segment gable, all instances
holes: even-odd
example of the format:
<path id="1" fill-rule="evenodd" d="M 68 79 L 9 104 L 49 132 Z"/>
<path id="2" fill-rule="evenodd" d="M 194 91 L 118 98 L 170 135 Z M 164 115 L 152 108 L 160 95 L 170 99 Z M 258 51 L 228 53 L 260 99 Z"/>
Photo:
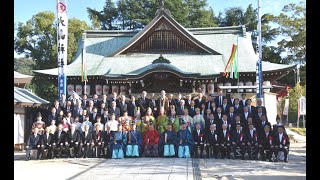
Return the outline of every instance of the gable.
<path id="1" fill-rule="evenodd" d="M 195 38 L 188 30 L 183 27 L 164 11 L 161 11 L 153 20 L 131 39 L 129 42 L 109 56 L 115 56 L 115 55 L 135 53 L 139 52 L 144 53 L 149 53 L 182 52 L 189 52 L 197 54 L 202 54 L 221 55 L 220 53 L 210 48 Z"/>

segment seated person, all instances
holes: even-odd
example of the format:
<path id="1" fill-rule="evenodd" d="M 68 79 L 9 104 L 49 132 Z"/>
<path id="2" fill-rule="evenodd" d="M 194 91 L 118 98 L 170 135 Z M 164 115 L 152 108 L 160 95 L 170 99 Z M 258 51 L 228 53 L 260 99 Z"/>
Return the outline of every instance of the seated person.
<path id="1" fill-rule="evenodd" d="M 290 140 L 287 134 L 285 133 L 284 132 L 284 127 L 282 126 L 278 126 L 278 135 L 277 133 L 274 137 L 275 153 L 276 158 L 275 161 L 279 160 L 278 159 L 278 155 L 281 150 L 284 154 L 284 162 L 288 162 L 287 157 L 289 151 L 290 141 Z"/>
<path id="2" fill-rule="evenodd" d="M 241 131 L 241 125 L 239 124 L 236 125 L 236 130 L 233 132 L 232 145 L 234 156 L 235 158 L 238 155 L 236 150 L 238 149 L 236 148 L 240 148 L 240 151 L 242 159 L 244 160 L 245 150 L 245 146 L 246 140 L 245 135 L 243 131 Z"/>
<path id="3" fill-rule="evenodd" d="M 126 156 L 131 157 L 139 157 L 140 155 L 142 143 L 142 138 L 140 132 L 136 130 L 136 125 L 137 124 L 133 123 L 131 125 L 131 130 L 128 131 L 128 136 L 127 134 L 128 141 L 126 149 Z"/>
<path id="4" fill-rule="evenodd" d="M 171 122 L 168 122 L 167 126 L 167 130 L 166 130 L 161 134 L 160 143 L 160 153 L 161 155 L 163 151 L 163 156 L 166 157 L 174 157 L 176 153 L 175 152 L 175 147 L 177 139 L 177 133 L 173 130 L 173 126 Z"/>
<path id="5" fill-rule="evenodd" d="M 63 131 L 63 125 L 60 123 L 57 130 L 54 134 L 53 151 L 54 149 L 53 154 L 54 159 L 56 157 L 61 157 L 62 155 L 63 148 L 64 150 L 68 144 L 67 139 L 67 135 L 65 131 Z"/>
<path id="6" fill-rule="evenodd" d="M 206 138 L 206 136 L 204 130 L 201 129 L 201 127 L 200 123 L 196 123 L 196 129 L 192 132 L 194 133 L 192 133 L 195 146 L 194 147 L 194 157 L 199 158 L 199 155 L 201 159 L 203 156 L 204 146 Z"/>
<path id="7" fill-rule="evenodd" d="M 227 124 L 222 124 L 222 130 L 220 136 L 220 148 L 221 158 L 224 159 L 226 155 L 227 156 L 229 160 L 230 158 L 231 146 L 232 139 L 232 135 L 231 131 L 227 130 L 228 126 Z"/>
<path id="8" fill-rule="evenodd" d="M 88 124 L 84 124 L 83 129 L 82 136 L 82 140 L 80 145 L 83 147 L 83 157 L 85 158 L 91 156 L 92 150 L 92 146 L 93 148 L 94 143 L 92 139 L 92 134 L 89 130 L 89 128 L 90 128 Z"/>
<path id="9" fill-rule="evenodd" d="M 190 158 L 193 150 L 193 144 L 194 146 L 193 138 L 191 133 L 187 128 L 186 122 L 184 121 L 182 121 L 181 124 L 181 128 L 177 133 L 178 152 L 178 157 L 181 158 Z"/>
<path id="10" fill-rule="evenodd" d="M 144 133 L 143 141 L 144 147 L 143 157 L 144 156 L 149 157 L 157 157 L 159 156 L 158 149 L 159 140 L 160 136 L 158 132 L 154 129 L 154 125 L 151 121 L 149 125 L 149 130 Z"/>
<path id="11" fill-rule="evenodd" d="M 101 127 L 99 123 L 96 123 L 95 126 L 95 130 L 94 130 L 92 135 L 94 144 L 95 151 L 96 151 L 94 156 L 100 158 L 101 156 L 102 146 L 103 140 L 102 142 L 103 131 L 99 129 L 101 128 Z"/>
<path id="12" fill-rule="evenodd" d="M 219 151 L 219 144 L 220 134 L 216 129 L 216 124 L 211 124 L 210 127 L 209 131 L 207 131 L 206 136 L 206 145 L 207 158 L 211 157 L 215 157 L 213 158 L 217 159 Z"/>
<path id="13" fill-rule="evenodd" d="M 273 132 L 271 131 L 269 126 L 268 125 L 264 127 L 264 133 L 261 133 L 260 136 L 259 141 L 260 141 L 259 145 L 259 149 L 261 157 L 261 160 L 264 161 L 267 159 L 271 162 L 272 160 L 272 155 L 274 151 L 274 145 Z"/>
<path id="14" fill-rule="evenodd" d="M 249 159 L 251 159 L 255 160 L 257 158 L 258 154 L 258 147 L 259 143 L 258 145 L 259 140 L 258 137 L 259 139 L 258 133 L 255 129 L 254 131 L 254 125 L 252 124 L 249 125 L 249 130 L 247 131 L 247 135 L 246 142 L 247 150 L 249 157 Z M 253 158 L 252 156 L 253 154 Z"/>
<path id="15" fill-rule="evenodd" d="M 40 151 L 41 153 L 40 148 L 40 135 L 38 134 L 39 130 L 36 126 L 33 130 L 33 133 L 30 135 L 29 135 L 26 145 L 26 156 L 29 161 L 31 159 L 30 154 L 32 149 L 38 149 L 37 154 L 37 159 L 39 159 Z"/>
<path id="16" fill-rule="evenodd" d="M 52 156 L 52 151 L 53 151 L 52 147 L 53 141 L 54 139 L 52 134 L 50 134 L 50 127 L 46 127 L 45 132 L 45 133 L 41 135 L 40 140 L 40 148 L 41 146 L 40 153 L 40 158 L 43 159 L 47 159 Z M 47 150 L 46 157 L 44 151 L 44 150 Z"/>
<path id="17" fill-rule="evenodd" d="M 127 140 L 126 142 L 127 137 L 125 132 L 122 131 L 122 126 L 120 122 L 118 125 L 118 131 L 113 134 L 112 154 L 112 158 L 115 159 L 120 159 L 124 158 L 124 153 L 126 146 Z"/>

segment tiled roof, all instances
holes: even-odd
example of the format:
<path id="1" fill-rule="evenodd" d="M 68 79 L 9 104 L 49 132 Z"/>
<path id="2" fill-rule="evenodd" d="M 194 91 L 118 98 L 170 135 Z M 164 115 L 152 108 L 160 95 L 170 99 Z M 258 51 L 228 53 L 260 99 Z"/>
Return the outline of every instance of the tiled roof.
<path id="1" fill-rule="evenodd" d="M 38 106 L 42 104 L 48 104 L 49 102 L 35 95 L 29 91 L 29 90 L 17 87 L 14 87 L 14 104 L 19 103 L 27 105 L 36 105 Z"/>

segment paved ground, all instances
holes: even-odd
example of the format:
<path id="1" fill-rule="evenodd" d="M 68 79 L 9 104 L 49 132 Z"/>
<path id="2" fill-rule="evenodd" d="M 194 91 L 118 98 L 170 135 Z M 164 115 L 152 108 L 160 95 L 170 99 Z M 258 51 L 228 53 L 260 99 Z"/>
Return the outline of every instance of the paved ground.
<path id="1" fill-rule="evenodd" d="M 24 153 L 15 153 L 15 160 L 14 165 L 15 175 L 15 179 L 21 179 L 26 180 L 31 179 L 35 179 L 35 176 L 40 177 L 46 177 L 43 179 L 79 179 L 83 180 L 110 179 L 115 179 L 122 180 L 127 179 L 132 180 L 136 179 L 142 180 L 147 179 L 158 180 L 162 179 L 183 180 L 202 179 L 207 180 L 211 179 L 232 180 L 266 180 L 270 179 L 275 180 L 302 180 L 306 179 L 306 170 L 305 143 L 292 143 L 289 158 L 289 163 L 284 163 L 280 162 L 274 163 L 257 161 L 218 159 L 191 159 L 169 158 L 148 158 L 108 159 L 72 159 L 38 160 L 24 161 Z M 49 170 L 56 173 L 48 173 Z"/>

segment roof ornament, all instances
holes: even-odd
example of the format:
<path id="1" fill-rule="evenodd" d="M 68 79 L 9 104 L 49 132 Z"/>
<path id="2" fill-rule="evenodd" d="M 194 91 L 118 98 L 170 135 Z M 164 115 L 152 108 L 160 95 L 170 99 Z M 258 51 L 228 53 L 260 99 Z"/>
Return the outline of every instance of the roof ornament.
<path id="1" fill-rule="evenodd" d="M 161 11 L 165 11 L 169 16 L 171 16 L 171 12 L 167 9 L 165 8 L 164 4 L 164 0 L 161 0 L 159 7 L 155 14 L 158 15 Z"/>
<path id="2" fill-rule="evenodd" d="M 163 63 L 170 64 L 171 62 L 167 59 L 162 56 L 162 53 L 161 53 L 159 58 L 155 59 L 152 63 L 152 64 Z"/>

